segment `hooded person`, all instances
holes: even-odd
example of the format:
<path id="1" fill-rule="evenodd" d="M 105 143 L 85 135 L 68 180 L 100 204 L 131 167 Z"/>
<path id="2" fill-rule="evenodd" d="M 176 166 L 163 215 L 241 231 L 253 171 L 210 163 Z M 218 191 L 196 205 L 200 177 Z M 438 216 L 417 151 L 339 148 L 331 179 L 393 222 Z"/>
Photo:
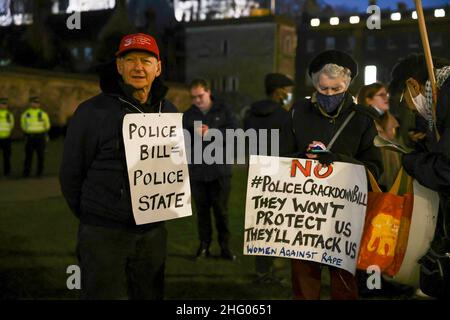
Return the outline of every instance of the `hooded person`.
<path id="1" fill-rule="evenodd" d="M 430 261 L 441 261 L 441 266 L 434 266 L 436 272 L 428 272 L 421 274 L 421 289 L 427 294 L 447 301 L 450 296 L 450 182 L 450 62 L 442 58 L 432 58 L 435 70 L 437 92 L 436 115 L 434 120 L 432 113 L 433 102 L 431 85 L 428 74 L 425 58 L 423 54 L 412 54 L 397 62 L 392 71 L 392 80 L 390 84 L 390 90 L 404 102 L 402 106 L 412 110 L 416 115 L 427 123 L 425 143 L 416 143 L 414 151 L 403 156 L 402 163 L 406 172 L 423 185 L 439 193 L 440 201 L 436 230 L 431 246 L 431 250 L 446 258 L 437 259 L 434 255 Z M 434 281 L 438 278 L 433 275 L 440 275 L 440 281 Z"/>
<path id="2" fill-rule="evenodd" d="M 244 130 L 256 130 L 256 141 L 249 141 L 248 149 L 250 154 L 279 156 L 279 139 L 276 146 L 272 146 L 273 136 L 279 137 L 280 131 L 290 117 L 286 107 L 290 107 L 292 100 L 292 89 L 295 83 L 287 76 L 280 73 L 270 73 L 265 76 L 264 83 L 266 98 L 253 103 L 250 108 L 244 119 Z M 255 269 L 257 277 L 256 283 L 276 283 L 280 282 L 275 268 L 274 259 L 270 257 L 255 256 Z M 267 130 L 267 135 L 262 145 L 260 139 L 259 130 Z"/>
<path id="3" fill-rule="evenodd" d="M 124 36 L 121 41 L 114 61 L 104 66 L 100 71 L 100 87 L 102 92 L 80 104 L 70 121 L 65 140 L 63 156 L 60 173 L 60 181 L 62 192 L 71 210 L 79 220 L 79 227 L 77 245 L 77 254 L 82 272 L 81 299 L 163 299 L 164 269 L 166 253 L 166 230 L 163 222 L 136 225 L 132 211 L 130 191 L 122 132 L 123 119 L 126 114 L 133 113 L 177 112 L 175 106 L 165 99 L 167 88 L 159 77 L 161 73 L 161 63 L 158 46 L 154 38 L 146 34 L 139 33 Z"/>
<path id="4" fill-rule="evenodd" d="M 284 155 L 318 160 L 322 165 L 328 165 L 336 161 L 364 165 L 377 179 L 382 172 L 382 163 L 380 151 L 373 144 L 373 140 L 377 133 L 372 117 L 368 113 L 368 108 L 356 105 L 352 96 L 348 91 L 351 80 L 357 76 L 358 65 L 352 57 L 343 52 L 331 50 L 318 54 L 309 65 L 308 73 L 312 79 L 315 90 L 311 97 L 296 102 L 291 110 L 288 123 L 282 133 L 282 140 L 285 144 L 282 151 Z M 295 299 L 320 299 L 320 294 L 322 264 L 310 261 L 292 259 L 292 282 Z M 329 266 L 331 282 L 331 299 L 354 299 L 358 298 L 356 278 L 346 270 Z M 336 132 L 352 111 L 356 111 L 333 145 L 332 149 L 328 150 L 327 146 Z M 329 151 L 325 153 L 314 154 L 309 151 L 317 145 Z"/>
<path id="5" fill-rule="evenodd" d="M 266 95 L 266 99 L 255 102 L 252 104 L 244 119 L 244 130 L 252 129 L 256 130 L 263 129 L 269 129 L 268 136 L 265 146 L 266 146 L 266 150 L 259 150 L 259 140 L 254 147 L 257 154 L 266 155 L 271 155 L 271 144 L 270 133 L 274 130 L 280 130 L 282 126 L 287 120 L 289 116 L 287 109 L 292 104 L 292 90 L 294 83 L 290 78 L 283 74 L 279 73 L 270 73 L 265 76 L 264 84 Z"/>

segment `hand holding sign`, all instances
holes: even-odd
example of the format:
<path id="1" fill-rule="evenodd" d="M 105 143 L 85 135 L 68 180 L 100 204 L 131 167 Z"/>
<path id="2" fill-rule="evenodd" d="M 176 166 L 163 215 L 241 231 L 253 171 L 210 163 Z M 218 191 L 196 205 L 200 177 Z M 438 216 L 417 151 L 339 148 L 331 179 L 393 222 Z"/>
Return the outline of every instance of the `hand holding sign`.
<path id="1" fill-rule="evenodd" d="M 275 256 L 313 261 L 341 268 L 354 274 L 356 267 L 356 261 L 363 228 L 366 206 L 367 184 L 364 166 L 340 163 L 328 166 L 324 172 L 320 170 L 320 164 L 312 160 L 257 156 L 251 156 L 249 172 L 246 207 L 246 215 L 244 235 L 244 254 Z M 277 162 L 278 172 L 269 175 L 265 174 L 260 163 Z"/>

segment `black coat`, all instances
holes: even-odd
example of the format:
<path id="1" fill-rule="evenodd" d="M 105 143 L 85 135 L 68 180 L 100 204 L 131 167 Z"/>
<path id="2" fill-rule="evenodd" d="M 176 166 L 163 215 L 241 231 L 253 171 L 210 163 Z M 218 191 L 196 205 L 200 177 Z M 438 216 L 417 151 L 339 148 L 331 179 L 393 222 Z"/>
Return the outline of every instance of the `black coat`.
<path id="1" fill-rule="evenodd" d="M 437 108 L 437 127 L 441 137 L 440 141 L 432 146 L 429 151 L 414 152 L 404 157 L 403 161 L 403 165 L 407 172 L 419 182 L 423 185 L 433 190 L 445 193 L 450 194 L 450 78 L 448 78 L 439 90 Z M 434 132 L 428 132 L 428 136 L 434 136 Z"/>
<path id="2" fill-rule="evenodd" d="M 437 117 L 437 128 L 440 135 L 440 141 L 434 143 L 429 150 L 415 151 L 404 156 L 403 161 L 403 165 L 408 174 L 409 174 L 421 184 L 435 191 L 439 192 L 441 201 L 436 230 L 435 241 L 439 241 L 439 236 L 444 237 L 443 225 L 450 236 L 450 78 L 448 78 L 439 90 L 438 96 L 436 113 Z M 435 139 L 434 132 L 427 132 L 427 136 Z M 450 247 L 450 240 L 447 239 L 447 251 Z M 445 214 L 445 219 L 442 218 Z"/>
<path id="3" fill-rule="evenodd" d="M 319 107 L 317 103 L 312 103 L 310 99 L 305 99 L 295 103 L 291 111 L 291 116 L 282 134 L 283 148 L 283 154 L 288 156 L 293 155 L 300 157 L 304 157 L 308 146 L 312 141 L 321 141 L 327 146 L 334 135 L 351 111 L 355 110 L 356 114 L 347 125 L 334 144 L 331 150 L 337 157 L 337 161 L 359 164 L 363 165 L 371 171 L 375 177 L 379 177 L 383 171 L 382 164 L 381 154 L 378 148 L 374 146 L 373 140 L 377 133 L 373 120 L 367 112 L 367 108 L 361 107 L 355 104 L 351 95 L 347 93 L 341 106 L 334 117 L 326 115 Z"/>
<path id="4" fill-rule="evenodd" d="M 271 131 L 276 129 L 280 131 L 289 119 L 289 112 L 286 110 L 279 104 L 269 99 L 259 101 L 252 104 L 251 107 L 244 120 L 244 130 L 253 129 L 257 130 L 262 129 L 268 129 L 266 142 L 267 152 L 263 155 L 272 155 L 271 148 Z M 259 149 L 259 135 L 257 135 L 257 154 L 262 154 Z"/>
<path id="5" fill-rule="evenodd" d="M 153 83 L 151 90 L 151 99 L 147 104 L 141 105 L 134 99 L 126 94 L 120 75 L 116 71 L 114 64 L 109 64 L 100 75 L 100 85 L 102 93 L 80 104 L 70 121 L 65 140 L 63 156 L 60 172 L 60 180 L 62 192 L 71 209 L 82 222 L 87 224 L 128 229 L 135 231 L 148 230 L 158 224 L 152 224 L 136 226 L 132 211 L 129 182 L 122 133 L 123 118 L 128 113 L 137 113 L 139 109 L 145 112 L 158 112 L 161 106 L 161 112 L 177 112 L 176 108 L 171 103 L 164 99 L 167 89 L 157 77 Z"/>
<path id="6" fill-rule="evenodd" d="M 189 165 L 189 169 L 190 179 L 201 181 L 212 181 L 223 176 L 231 176 L 231 165 L 225 163 L 226 159 L 226 147 L 227 143 L 226 138 L 226 129 L 238 129 L 238 123 L 236 118 L 231 109 L 222 102 L 213 101 L 213 104 L 209 112 L 205 114 L 198 109 L 194 104 L 183 114 L 183 125 L 184 129 L 188 130 L 190 134 L 190 145 L 188 142 L 185 148 L 189 148 L 188 155 L 190 154 Z M 211 164 L 205 163 L 205 162 L 202 156 L 201 163 L 197 164 L 194 163 L 195 158 L 194 151 L 194 142 L 197 134 L 194 131 L 194 121 L 200 121 L 211 129 L 218 129 L 222 133 L 223 141 L 222 149 L 223 153 L 222 163 L 217 163 L 215 162 Z M 210 141 L 203 141 L 201 144 L 201 151 L 203 156 L 206 147 L 210 144 L 214 142 L 214 138 Z"/>

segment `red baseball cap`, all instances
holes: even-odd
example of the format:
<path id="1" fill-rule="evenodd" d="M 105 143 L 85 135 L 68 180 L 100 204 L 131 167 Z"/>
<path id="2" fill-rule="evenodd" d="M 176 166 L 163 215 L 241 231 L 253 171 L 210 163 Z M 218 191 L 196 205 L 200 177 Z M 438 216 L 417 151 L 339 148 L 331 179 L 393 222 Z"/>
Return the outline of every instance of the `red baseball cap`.
<path id="1" fill-rule="evenodd" d="M 155 39 L 151 36 L 146 34 L 140 33 L 132 34 L 127 35 L 122 38 L 119 46 L 119 50 L 116 53 L 116 57 L 128 51 L 135 50 L 139 50 L 146 51 L 155 55 L 159 61 L 160 60 L 159 49 Z"/>

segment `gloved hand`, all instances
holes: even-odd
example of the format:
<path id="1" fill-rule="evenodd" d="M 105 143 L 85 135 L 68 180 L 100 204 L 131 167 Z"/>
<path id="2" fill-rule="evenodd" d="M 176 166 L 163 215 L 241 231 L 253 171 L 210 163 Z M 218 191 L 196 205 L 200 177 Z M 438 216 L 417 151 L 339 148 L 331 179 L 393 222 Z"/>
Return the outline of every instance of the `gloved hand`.
<path id="1" fill-rule="evenodd" d="M 323 165 L 327 166 L 333 163 L 334 162 L 339 160 L 339 155 L 335 153 L 329 152 L 325 152 L 327 153 L 321 153 L 317 154 L 317 156 L 316 160 L 317 160 Z"/>

